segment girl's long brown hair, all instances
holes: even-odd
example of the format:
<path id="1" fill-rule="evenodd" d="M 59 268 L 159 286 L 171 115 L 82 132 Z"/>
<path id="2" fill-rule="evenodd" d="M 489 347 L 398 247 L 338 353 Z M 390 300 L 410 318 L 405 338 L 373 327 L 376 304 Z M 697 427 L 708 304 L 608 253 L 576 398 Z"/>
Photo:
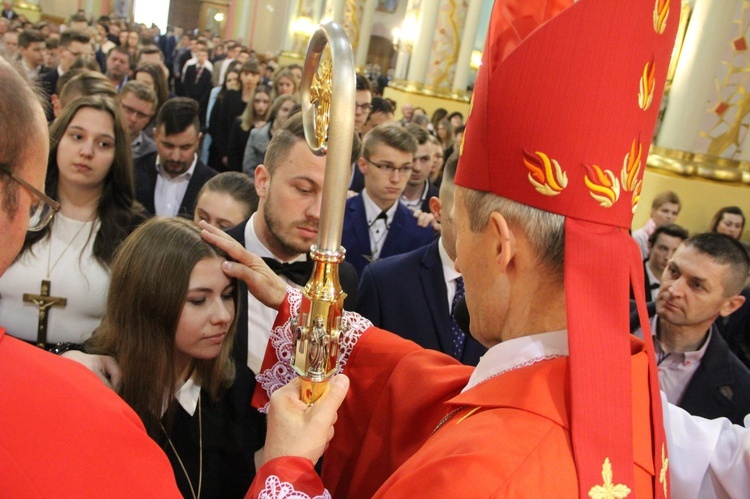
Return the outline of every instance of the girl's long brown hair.
<path id="1" fill-rule="evenodd" d="M 188 221 L 180 218 L 154 218 L 145 223 L 131 234 L 118 250 L 112 266 L 112 276 L 103 322 L 87 344 L 88 352 L 115 356 L 122 372 L 121 397 L 138 413 L 152 438 L 157 435 L 164 405 L 174 398 L 178 375 L 175 362 L 175 334 L 188 291 L 191 272 L 197 263 L 206 258 L 226 256 L 202 239 L 198 228 Z M 193 359 L 194 370 L 203 389 L 207 390 L 213 399 L 217 398 L 222 390 L 230 385 L 234 377 L 234 363 L 230 355 L 236 327 L 236 313 L 219 355 L 214 359 Z M 166 420 L 171 421 L 172 414 L 168 412 Z M 236 288 L 233 299 L 237 308 Z"/>

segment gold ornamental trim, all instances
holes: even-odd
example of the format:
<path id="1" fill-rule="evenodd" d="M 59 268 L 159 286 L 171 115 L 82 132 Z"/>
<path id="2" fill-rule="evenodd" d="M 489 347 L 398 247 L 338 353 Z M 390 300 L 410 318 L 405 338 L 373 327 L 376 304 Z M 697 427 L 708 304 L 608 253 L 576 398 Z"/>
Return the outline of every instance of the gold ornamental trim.
<path id="1" fill-rule="evenodd" d="M 470 96 L 469 92 L 445 88 L 436 87 L 417 82 L 406 80 L 393 80 L 387 85 L 391 88 L 409 93 L 426 96 L 464 103 L 470 103 Z"/>
<path id="2" fill-rule="evenodd" d="M 750 186 L 750 162 L 733 160 L 708 154 L 696 153 L 652 145 L 647 160 L 647 166 L 652 170 L 684 177 L 693 177 L 728 184 Z"/>

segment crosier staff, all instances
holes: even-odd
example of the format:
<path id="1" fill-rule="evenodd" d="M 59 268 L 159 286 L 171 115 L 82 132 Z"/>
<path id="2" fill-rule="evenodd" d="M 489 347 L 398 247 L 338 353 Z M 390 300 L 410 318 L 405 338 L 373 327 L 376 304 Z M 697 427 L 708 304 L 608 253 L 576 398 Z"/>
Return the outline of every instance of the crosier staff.
<path id="1" fill-rule="evenodd" d="M 356 79 L 352 49 L 343 28 L 335 23 L 329 22 L 321 25 L 312 36 L 307 53 L 301 87 L 302 112 L 307 142 L 314 155 L 326 156 L 326 163 L 318 237 L 310 252 L 314 263 L 312 275 L 304 289 L 299 319 L 295 325 L 295 345 L 292 364 L 301 380 L 301 399 L 310 405 L 324 393 L 328 381 L 338 369 L 339 340 L 345 294 L 340 286 L 338 266 L 344 259 L 345 249 L 340 246 L 347 190 L 351 172 L 352 137 L 354 130 Z"/>

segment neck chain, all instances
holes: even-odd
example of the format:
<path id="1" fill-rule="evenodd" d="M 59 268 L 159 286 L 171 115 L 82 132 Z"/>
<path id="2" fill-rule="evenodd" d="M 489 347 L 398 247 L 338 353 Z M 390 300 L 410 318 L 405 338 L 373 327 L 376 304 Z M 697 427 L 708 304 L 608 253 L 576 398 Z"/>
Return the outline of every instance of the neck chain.
<path id="1" fill-rule="evenodd" d="M 53 240 L 50 233 L 50 246 L 48 256 L 47 274 L 46 275 L 48 280 L 49 280 L 51 273 L 60 261 L 66 252 L 77 238 L 89 222 L 84 222 L 78 230 L 73 236 L 67 244 L 60 255 L 57 258 L 53 264 L 51 264 L 52 246 Z"/>
<path id="2" fill-rule="evenodd" d="M 199 432 L 199 477 L 198 481 L 197 494 L 187 470 L 168 433 L 162 423 L 161 428 L 167 438 L 169 445 L 176 457 L 184 474 L 187 479 L 193 499 L 199 499 L 201 494 L 202 482 L 203 460 L 203 447 L 202 424 L 201 397 L 199 393 L 198 400 L 198 410 Z"/>

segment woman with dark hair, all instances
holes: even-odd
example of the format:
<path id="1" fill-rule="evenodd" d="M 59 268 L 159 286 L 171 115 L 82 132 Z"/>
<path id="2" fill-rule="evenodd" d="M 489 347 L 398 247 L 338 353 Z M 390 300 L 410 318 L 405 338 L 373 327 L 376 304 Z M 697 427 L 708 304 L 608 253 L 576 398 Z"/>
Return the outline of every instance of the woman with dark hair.
<path id="1" fill-rule="evenodd" d="M 133 78 L 137 81 L 142 81 L 153 88 L 157 96 L 157 102 L 154 111 L 154 117 L 156 116 L 164 103 L 170 98 L 168 82 L 161 64 L 151 63 L 146 62 L 139 65 L 134 74 Z M 148 134 L 152 137 L 153 131 L 153 120 L 146 128 Z"/>
<path id="2" fill-rule="evenodd" d="M 745 222 L 745 218 L 741 209 L 736 206 L 722 207 L 714 216 L 711 223 L 710 231 L 727 235 L 735 239 L 739 240 L 743 233 Z"/>
<path id="3" fill-rule="evenodd" d="M 261 127 L 250 130 L 249 137 L 245 146 L 242 164 L 242 171 L 253 179 L 255 168 L 263 162 L 266 150 L 271 139 L 276 130 L 280 129 L 288 117 L 300 107 L 296 98 L 292 95 L 280 95 L 274 100 L 269 113 L 267 123 Z"/>
<path id="4" fill-rule="evenodd" d="M 209 130 L 216 128 L 216 121 L 218 118 L 218 113 L 214 113 L 214 110 L 220 107 L 223 97 L 228 90 L 240 90 L 239 72 L 240 64 L 235 62 L 230 65 L 225 74 L 224 84 L 212 88 L 210 93 L 206 112 L 205 121 L 208 125 L 208 129 L 203 138 L 201 157 L 201 161 L 208 166 L 209 163 L 209 154 L 213 140 Z"/>
<path id="5" fill-rule="evenodd" d="M 241 66 L 240 73 L 240 90 L 228 90 L 222 99 L 221 103 L 217 103 L 214 107 L 209 125 L 213 141 L 209 157 L 209 166 L 221 172 L 228 170 L 228 146 L 231 127 L 236 117 L 240 116 L 247 106 L 252 100 L 260 78 L 260 71 L 257 61 L 248 61 Z"/>
<path id="6" fill-rule="evenodd" d="M 263 418 L 249 407 L 249 402 L 226 394 L 237 377 L 251 376 L 243 365 L 236 374 L 232 351 L 236 325 L 237 287 L 221 270 L 227 255 L 202 240 L 199 229 L 189 221 L 178 218 L 154 218 L 143 224 L 123 243 L 112 265 L 112 280 L 102 324 L 86 345 L 86 352 L 112 356 L 118 363 L 121 375 L 120 395 L 140 417 L 148 433 L 164 450 L 171 462 L 177 483 L 184 497 L 213 497 L 232 498 L 244 496 L 254 475 L 253 454 L 263 443 Z"/>
<path id="7" fill-rule="evenodd" d="M 230 171 L 241 171 L 243 158 L 245 149 L 251 130 L 262 127 L 268 120 L 271 97 L 271 91 L 266 87 L 260 86 L 256 88 L 250 105 L 248 105 L 240 116 L 234 120 L 230 132 L 227 151 L 228 159 L 227 169 Z"/>
<path id="8" fill-rule="evenodd" d="M 50 150 L 45 188 L 46 194 L 60 203 L 61 211 L 44 230 L 28 233 L 21 255 L 0 280 L 0 321 L 16 336 L 29 342 L 52 344 L 63 341 L 83 342 L 99 324 L 104 311 L 104 301 L 109 283 L 109 267 L 116 249 L 132 230 L 145 219 L 144 211 L 135 200 L 130 138 L 118 105 L 113 99 L 99 95 L 79 98 L 67 105 L 50 129 Z M 45 294 L 58 299 L 43 298 Z"/>
<path id="9" fill-rule="evenodd" d="M 202 220 L 214 226 L 224 230 L 234 227 L 250 217 L 257 210 L 258 198 L 253 181 L 246 175 L 240 172 L 223 172 L 213 177 L 203 185 L 197 196 L 193 220 L 196 225 Z"/>

